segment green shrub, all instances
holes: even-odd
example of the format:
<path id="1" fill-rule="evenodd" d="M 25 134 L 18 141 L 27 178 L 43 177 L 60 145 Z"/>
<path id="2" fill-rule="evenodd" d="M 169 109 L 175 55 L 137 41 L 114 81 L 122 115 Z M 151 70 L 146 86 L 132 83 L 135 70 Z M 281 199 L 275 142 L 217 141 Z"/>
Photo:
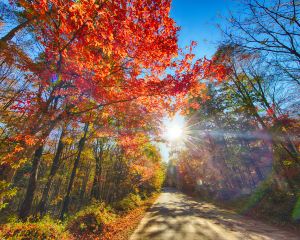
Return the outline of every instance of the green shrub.
<path id="1" fill-rule="evenodd" d="M 272 191 L 267 193 L 259 203 L 256 209 L 255 209 L 258 214 L 260 215 L 269 217 L 271 219 L 282 222 L 282 223 L 293 222 L 292 216 L 293 210 L 294 207 L 296 203 L 296 199 L 287 192 L 279 191 Z"/>
<path id="2" fill-rule="evenodd" d="M 240 212 L 265 218 L 275 222 L 279 222 L 284 223 L 293 222 L 297 219 L 293 219 L 293 210 L 295 207 L 297 199 L 290 193 L 287 191 L 280 190 L 275 188 L 267 182 L 261 184 L 257 190 L 246 200 L 248 201 L 242 201 L 245 203 Z"/>
<path id="3" fill-rule="evenodd" d="M 114 205 L 115 209 L 123 211 L 126 211 L 131 210 L 137 207 L 138 206 L 140 206 L 142 201 L 140 196 L 136 194 L 130 193 L 124 198 L 120 201 L 118 202 Z"/>
<path id="4" fill-rule="evenodd" d="M 110 208 L 104 205 L 106 204 L 102 203 L 94 203 L 75 214 L 68 222 L 67 225 L 67 229 L 77 234 L 82 234 L 86 232 L 99 233 L 102 231 L 104 226 L 109 223 L 113 221 L 116 217 L 116 215 L 112 212 Z"/>
<path id="5" fill-rule="evenodd" d="M 41 220 L 37 222 L 14 222 L 3 225 L 0 228 L 0 239 L 13 240 L 11 239 L 29 240 L 33 239 L 38 240 L 50 240 L 56 239 L 61 240 L 68 239 L 74 239 L 71 234 L 67 231 L 65 231 L 64 226 L 60 223 L 53 220 L 48 217 L 46 217 Z"/>
<path id="6" fill-rule="evenodd" d="M 293 220 L 299 223 L 300 223 L 300 196 L 299 196 L 297 201 L 295 205 L 293 210 L 292 215 Z"/>
<path id="7" fill-rule="evenodd" d="M 242 208 L 242 211 L 246 211 L 251 208 L 256 206 L 267 196 L 272 192 L 272 188 L 270 183 L 268 182 L 270 181 L 264 181 L 266 182 L 262 182 L 259 186 L 250 196 L 246 202 L 246 203 L 243 210 Z"/>

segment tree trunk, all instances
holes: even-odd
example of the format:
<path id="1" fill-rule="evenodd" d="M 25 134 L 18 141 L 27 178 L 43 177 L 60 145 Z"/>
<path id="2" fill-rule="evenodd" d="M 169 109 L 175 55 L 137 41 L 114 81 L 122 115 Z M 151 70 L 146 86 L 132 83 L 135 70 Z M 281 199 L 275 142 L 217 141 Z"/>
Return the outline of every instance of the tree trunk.
<path id="1" fill-rule="evenodd" d="M 48 180 L 43 190 L 42 196 L 41 200 L 39 204 L 38 210 L 42 217 L 46 212 L 46 208 L 48 201 L 49 194 L 50 188 L 52 184 L 53 179 L 56 174 L 59 167 L 60 161 L 61 156 L 64 148 L 63 138 L 65 133 L 65 130 L 63 129 L 61 134 L 55 156 L 53 160 Z"/>
<path id="2" fill-rule="evenodd" d="M 79 203 L 81 207 L 84 203 L 86 192 L 87 185 L 90 175 L 91 162 L 89 162 L 89 164 L 86 168 L 86 173 L 82 181 L 82 184 L 80 192 L 80 199 Z"/>
<path id="3" fill-rule="evenodd" d="M 19 216 L 22 220 L 26 220 L 26 219 L 30 213 L 32 205 L 34 194 L 36 188 L 37 182 L 37 178 L 38 170 L 40 163 L 41 158 L 43 151 L 43 146 L 41 146 L 35 151 L 32 164 L 32 169 L 31 171 L 29 180 L 26 193 L 25 198 L 22 204 L 19 212 Z"/>
<path id="4" fill-rule="evenodd" d="M 97 140 L 94 150 L 95 163 L 96 163 L 95 169 L 95 173 L 93 182 L 91 194 L 91 198 L 94 198 L 98 200 L 100 199 L 100 181 L 102 169 L 103 148 L 103 142 L 102 144 L 101 140 Z"/>
<path id="5" fill-rule="evenodd" d="M 62 210 L 60 215 L 60 219 L 62 220 L 64 219 L 64 215 L 68 212 L 68 208 L 70 199 L 70 195 L 73 185 L 77 169 L 85 143 L 88 130 L 89 124 L 87 123 L 84 128 L 84 136 L 80 139 L 78 147 L 78 153 L 76 159 L 75 159 L 71 175 L 67 190 L 67 192 L 63 202 Z"/>
<path id="6" fill-rule="evenodd" d="M 100 199 L 100 186 L 101 170 L 101 161 L 100 157 L 95 157 L 96 165 L 95 169 L 95 173 L 93 183 L 91 195 L 91 198 L 94 198 L 98 200 Z"/>

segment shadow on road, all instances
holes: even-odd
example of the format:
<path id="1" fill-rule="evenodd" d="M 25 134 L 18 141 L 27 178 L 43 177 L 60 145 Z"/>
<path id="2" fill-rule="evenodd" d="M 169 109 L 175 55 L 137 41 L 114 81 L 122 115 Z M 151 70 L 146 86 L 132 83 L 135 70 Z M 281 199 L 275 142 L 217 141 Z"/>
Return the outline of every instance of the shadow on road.
<path id="1" fill-rule="evenodd" d="M 152 207 L 131 239 L 134 240 L 160 239 L 164 240 L 173 239 L 188 240 L 197 239 L 202 240 L 210 239 L 214 240 L 231 239 L 270 239 L 281 240 L 286 239 L 290 240 L 295 239 L 300 239 L 294 235 L 287 232 L 283 232 L 277 229 L 267 225 L 261 222 L 252 220 L 218 208 L 211 204 L 203 202 L 199 202 L 173 189 L 166 188 L 155 205 Z"/>

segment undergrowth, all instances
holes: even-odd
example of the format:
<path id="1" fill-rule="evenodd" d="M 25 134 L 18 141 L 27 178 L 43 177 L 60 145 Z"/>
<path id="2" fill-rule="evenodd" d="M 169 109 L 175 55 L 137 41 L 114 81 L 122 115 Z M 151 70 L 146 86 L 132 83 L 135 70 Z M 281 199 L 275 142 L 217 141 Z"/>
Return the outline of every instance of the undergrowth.
<path id="1" fill-rule="evenodd" d="M 1 226 L 0 227 L 0 239 L 4 239 L 11 240 L 15 239 L 26 240 L 48 240 L 52 239 L 63 240 L 83 239 L 87 240 L 92 239 L 101 239 L 105 240 L 110 239 L 128 239 L 130 235 L 133 231 L 143 216 L 145 212 L 152 204 L 156 198 L 157 194 L 147 199 L 143 196 L 144 201 L 138 194 L 129 194 L 118 202 L 112 204 L 112 207 L 102 202 L 95 202 L 79 211 L 74 215 L 70 217 L 64 222 L 56 221 L 47 216 L 39 220 L 30 219 L 24 223 L 15 218 L 11 218 L 10 222 Z"/>
<path id="2" fill-rule="evenodd" d="M 20 240 L 32 240 L 30 239 L 39 240 L 51 240 L 55 239 L 68 240 L 74 239 L 72 235 L 66 230 L 63 224 L 57 221 L 52 220 L 50 217 L 47 216 L 42 219 L 36 222 L 32 222 L 28 221 L 27 222 L 15 221 L 5 224 L 0 227 L 0 239 L 13 240 L 17 239 Z"/>

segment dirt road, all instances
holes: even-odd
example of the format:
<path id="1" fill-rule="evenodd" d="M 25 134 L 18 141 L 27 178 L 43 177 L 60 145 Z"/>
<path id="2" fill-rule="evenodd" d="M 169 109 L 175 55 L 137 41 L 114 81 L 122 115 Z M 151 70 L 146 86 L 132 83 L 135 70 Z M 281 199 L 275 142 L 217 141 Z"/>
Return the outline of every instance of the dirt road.
<path id="1" fill-rule="evenodd" d="M 143 219 L 134 233 L 129 240 L 218 240 L 259 240 L 263 239 L 288 240 L 293 240 L 300 239 L 300 237 L 295 234 L 277 229 L 262 222 L 250 219 L 219 208 L 211 204 L 203 202 L 198 202 L 183 194 L 171 189 L 166 189 L 160 196 L 156 202 Z"/>

